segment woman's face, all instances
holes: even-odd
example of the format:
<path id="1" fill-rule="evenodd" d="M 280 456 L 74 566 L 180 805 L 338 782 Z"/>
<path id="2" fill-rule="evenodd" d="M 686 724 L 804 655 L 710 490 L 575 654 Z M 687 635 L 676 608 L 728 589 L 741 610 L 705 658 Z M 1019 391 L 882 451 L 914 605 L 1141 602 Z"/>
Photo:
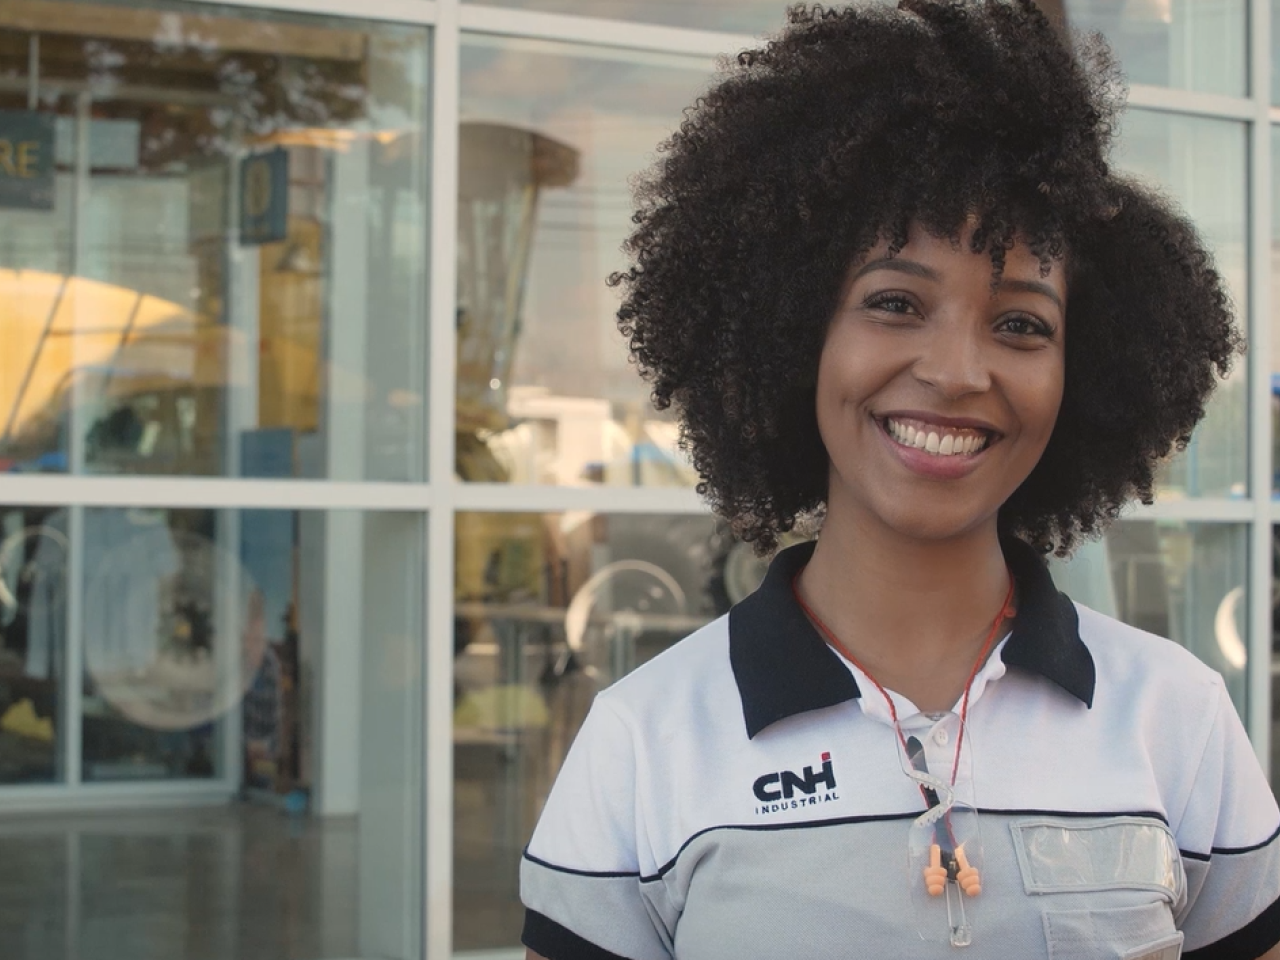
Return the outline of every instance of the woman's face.
<path id="1" fill-rule="evenodd" d="M 816 408 L 819 429 L 830 459 L 828 521 L 874 523 L 911 538 L 937 540 L 963 535 L 994 521 L 999 508 L 1035 467 L 1052 433 L 1063 393 L 1066 288 L 1063 263 L 1057 261 L 1043 278 L 1039 261 L 1021 241 L 1008 252 L 1001 282 L 993 292 L 990 254 L 970 252 L 967 231 L 957 244 L 915 227 L 898 256 L 886 258 L 887 242 L 876 247 L 852 269 L 842 299 L 830 325 L 819 363 Z"/>

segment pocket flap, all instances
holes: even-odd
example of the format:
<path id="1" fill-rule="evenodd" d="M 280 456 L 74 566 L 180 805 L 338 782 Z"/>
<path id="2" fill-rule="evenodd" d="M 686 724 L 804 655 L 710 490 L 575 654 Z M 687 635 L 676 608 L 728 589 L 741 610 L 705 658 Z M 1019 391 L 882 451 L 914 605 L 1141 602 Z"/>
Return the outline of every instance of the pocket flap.
<path id="1" fill-rule="evenodd" d="M 1017 820 L 1010 824 L 1026 892 L 1030 894 L 1095 891 L 1115 889 L 1144 889 L 1163 893 L 1172 905 L 1180 903 L 1185 893 L 1185 876 L 1178 847 L 1167 826 L 1160 821 L 1136 816 L 1075 820 L 1047 818 Z"/>

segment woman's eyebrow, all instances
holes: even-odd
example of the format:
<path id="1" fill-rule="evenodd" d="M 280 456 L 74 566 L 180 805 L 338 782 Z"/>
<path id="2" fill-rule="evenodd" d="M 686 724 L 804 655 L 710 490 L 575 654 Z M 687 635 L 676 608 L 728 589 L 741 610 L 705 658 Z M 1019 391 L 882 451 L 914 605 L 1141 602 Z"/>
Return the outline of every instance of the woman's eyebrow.
<path id="1" fill-rule="evenodd" d="M 1065 312 L 1065 307 L 1062 300 L 1055 290 L 1048 284 L 1038 281 L 1004 278 L 1000 281 L 999 288 L 1015 292 L 1023 292 L 1039 294 L 1046 297 L 1054 303 L 1060 311 Z"/>
<path id="2" fill-rule="evenodd" d="M 923 264 L 911 260 L 896 258 L 884 258 L 870 261 L 858 269 L 851 279 L 852 282 L 871 272 L 879 270 L 889 270 L 936 281 L 940 279 L 938 272 Z"/>
<path id="3" fill-rule="evenodd" d="M 883 258 L 867 262 L 855 272 L 850 282 L 854 282 L 867 274 L 880 270 L 889 270 L 934 281 L 940 281 L 940 274 L 932 268 L 915 261 L 899 258 Z M 1057 306 L 1060 311 L 1065 311 L 1065 307 L 1061 298 L 1049 284 L 1038 281 L 1007 278 L 1002 278 L 998 288 L 1014 292 L 1022 292 L 1038 294 L 1047 298 Z"/>
<path id="4" fill-rule="evenodd" d="M 852 277 L 850 283 L 877 270 L 891 270 L 911 276 L 922 276 L 926 280 L 940 280 L 941 276 L 937 270 L 913 260 L 905 260 L 900 257 L 884 257 L 884 259 L 865 262 Z M 1000 288 L 1017 293 L 1038 293 L 1047 298 L 1060 310 L 1065 312 L 1066 308 L 1062 303 L 1062 299 L 1050 285 L 1034 280 L 1017 280 L 1005 277 L 1000 280 Z"/>

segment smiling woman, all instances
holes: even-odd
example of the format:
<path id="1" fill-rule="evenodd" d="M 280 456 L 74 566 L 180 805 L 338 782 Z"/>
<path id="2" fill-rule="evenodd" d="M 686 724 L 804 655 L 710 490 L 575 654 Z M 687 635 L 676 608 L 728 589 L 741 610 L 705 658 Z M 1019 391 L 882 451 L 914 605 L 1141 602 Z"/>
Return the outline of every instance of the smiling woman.
<path id="1" fill-rule="evenodd" d="M 1072 52 L 1030 2 L 966 4 L 906 0 L 898 8 L 792 9 L 789 28 L 763 48 L 745 52 L 691 111 L 640 191 L 619 323 L 659 409 L 673 408 L 710 504 L 763 555 L 798 526 L 818 539 L 779 551 L 757 593 L 595 698 L 522 860 L 525 942 L 535 957 L 709 960 L 777 955 L 763 944 L 788 943 L 794 955 L 923 957 L 963 946 L 970 958 L 1259 958 L 1280 943 L 1280 815 L 1220 677 L 1175 645 L 1076 604 L 1055 588 L 1044 561 L 1101 532 L 1132 499 L 1151 500 L 1156 465 L 1185 443 L 1240 346 L 1222 281 L 1193 226 L 1165 201 L 1111 172 L 1108 155 L 1120 85 L 1107 51 L 1095 40 Z"/>

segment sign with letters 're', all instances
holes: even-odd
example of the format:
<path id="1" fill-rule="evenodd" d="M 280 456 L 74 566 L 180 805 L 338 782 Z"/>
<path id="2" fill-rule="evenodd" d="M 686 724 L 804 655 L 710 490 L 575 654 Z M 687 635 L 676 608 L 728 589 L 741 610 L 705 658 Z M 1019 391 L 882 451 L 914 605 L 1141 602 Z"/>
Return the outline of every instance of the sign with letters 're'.
<path id="1" fill-rule="evenodd" d="M 287 233 L 288 189 L 288 152 L 282 147 L 247 157 L 240 163 L 240 241 L 242 245 L 256 245 L 285 240 Z"/>
<path id="2" fill-rule="evenodd" d="M 51 114 L 23 111 L 0 111 L 0 208 L 36 210 L 50 210 L 54 208 L 55 186 L 55 117 Z"/>

